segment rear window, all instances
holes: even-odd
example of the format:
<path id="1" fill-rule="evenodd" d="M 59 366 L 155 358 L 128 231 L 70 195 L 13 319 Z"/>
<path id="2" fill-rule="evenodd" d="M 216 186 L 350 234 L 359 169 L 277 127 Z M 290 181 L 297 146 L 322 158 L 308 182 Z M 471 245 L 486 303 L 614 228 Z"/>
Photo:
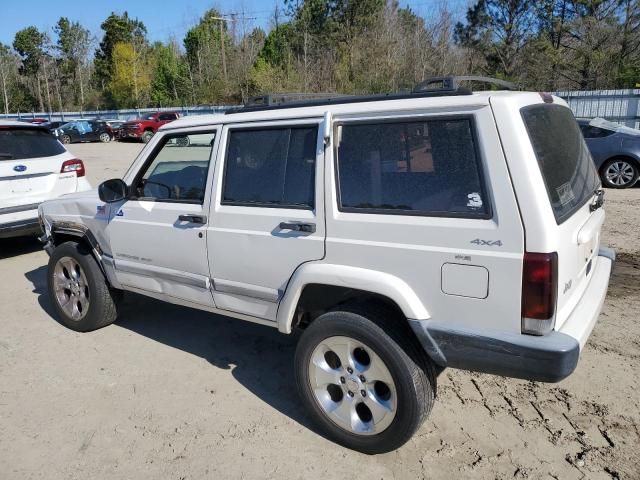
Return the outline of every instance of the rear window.
<path id="1" fill-rule="evenodd" d="M 9 160 L 16 160 L 54 156 L 64 153 L 66 150 L 52 135 L 45 131 L 35 129 L 21 128 L 0 128 L 0 161 Z"/>
<path id="2" fill-rule="evenodd" d="M 570 109 L 559 105 L 542 104 L 522 108 L 521 113 L 545 183 L 548 195 L 557 223 L 561 224 L 589 200 L 601 184 L 590 154 L 577 123 Z"/>
<path id="3" fill-rule="evenodd" d="M 368 123 L 346 123 L 338 127 L 337 161 L 340 210 L 358 213 L 389 214 L 486 218 L 490 217 L 490 210 L 482 179 L 482 172 L 470 118 L 453 118 L 447 119 Z"/>

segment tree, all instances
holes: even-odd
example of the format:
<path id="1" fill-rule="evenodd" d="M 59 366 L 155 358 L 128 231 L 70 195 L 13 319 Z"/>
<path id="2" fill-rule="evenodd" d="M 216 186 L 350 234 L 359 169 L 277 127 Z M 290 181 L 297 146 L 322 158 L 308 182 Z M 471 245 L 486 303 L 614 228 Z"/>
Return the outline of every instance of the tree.
<path id="1" fill-rule="evenodd" d="M 114 45 L 112 51 L 112 70 L 111 79 L 108 85 L 108 90 L 115 105 L 119 108 L 137 108 L 145 105 L 148 101 L 151 82 L 148 61 L 145 51 L 133 43 L 119 42 Z"/>
<path id="2" fill-rule="evenodd" d="M 486 73 L 500 77 L 512 79 L 516 77 L 518 64 L 522 51 L 531 38 L 535 18 L 533 8 L 534 2 L 523 0 L 479 0 L 476 4 L 469 8 L 466 15 L 466 23 L 457 23 L 455 31 L 456 42 L 483 56 L 486 63 Z"/>
<path id="3" fill-rule="evenodd" d="M 103 89 L 109 82 L 113 73 L 113 52 L 115 45 L 119 43 L 140 44 L 146 44 L 146 35 L 147 31 L 142 21 L 135 19 L 131 19 L 126 11 L 121 15 L 112 12 L 110 16 L 101 24 L 101 28 L 104 32 L 103 37 L 95 54 L 94 65 L 95 69 L 94 76 L 95 81 L 98 86 Z"/>
<path id="4" fill-rule="evenodd" d="M 13 46 L 20 57 L 22 63 L 19 70 L 20 74 L 29 79 L 31 83 L 32 89 L 37 95 L 39 110 L 45 111 L 43 99 L 41 80 L 42 60 L 45 55 L 44 48 L 46 41 L 46 35 L 33 26 L 31 26 L 17 32 L 14 39 Z"/>
<path id="5" fill-rule="evenodd" d="M 166 45 L 160 42 L 156 42 L 153 46 L 151 55 L 154 68 L 151 85 L 151 98 L 154 104 L 163 105 L 170 105 L 183 104 L 190 101 L 191 97 L 188 66 L 182 57 L 178 46 L 174 41 Z"/>
<path id="6" fill-rule="evenodd" d="M 56 48 L 60 56 L 59 61 L 59 68 L 66 83 L 70 84 L 72 88 L 73 96 L 80 109 L 84 109 L 85 103 L 85 94 L 88 71 L 89 53 L 93 40 L 90 31 L 77 22 L 72 22 L 65 17 L 61 17 L 54 28 L 58 38 Z"/>

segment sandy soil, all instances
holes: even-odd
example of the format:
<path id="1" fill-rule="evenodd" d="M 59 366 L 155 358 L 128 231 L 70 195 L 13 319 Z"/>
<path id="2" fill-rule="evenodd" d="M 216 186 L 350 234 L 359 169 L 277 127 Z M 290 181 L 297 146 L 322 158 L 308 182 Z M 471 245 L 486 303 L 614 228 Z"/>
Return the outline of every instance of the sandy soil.
<path id="1" fill-rule="evenodd" d="M 607 191 L 605 242 L 617 248 L 619 257 L 604 310 L 574 374 L 560 384 L 541 384 L 452 370 L 445 371 L 439 378 L 438 401 L 432 414 L 413 440 L 395 453 L 369 457 L 339 447 L 315 433 L 296 397 L 291 366 L 295 338 L 283 336 L 272 329 L 128 295 L 121 320 L 109 327 L 86 335 L 72 332 L 55 322 L 45 287 L 46 256 L 36 242 L 21 240 L 0 242 L 0 477 L 10 479 L 162 478 L 167 479 L 230 478 L 397 478 L 472 478 L 640 479 L 640 321 L 640 188 L 625 191 Z M 139 144 L 71 145 L 73 153 L 85 160 L 92 183 L 122 174 L 140 149 Z"/>

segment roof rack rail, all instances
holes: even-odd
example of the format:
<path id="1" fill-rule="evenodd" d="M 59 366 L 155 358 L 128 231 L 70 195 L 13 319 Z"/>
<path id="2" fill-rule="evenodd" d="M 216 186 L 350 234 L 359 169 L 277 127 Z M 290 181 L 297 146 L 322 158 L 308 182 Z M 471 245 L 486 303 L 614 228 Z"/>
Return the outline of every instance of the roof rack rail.
<path id="1" fill-rule="evenodd" d="M 411 91 L 393 93 L 369 95 L 350 95 L 321 93 L 317 94 L 299 93 L 289 93 L 269 94 L 253 97 L 243 106 L 226 110 L 225 114 L 289 108 L 296 108 L 327 105 L 392 100 L 445 96 L 471 95 L 472 91 L 459 85 L 460 81 L 473 81 L 494 84 L 512 90 L 517 90 L 516 85 L 510 82 L 487 77 L 473 76 L 446 76 L 427 79 L 420 83 Z"/>
<path id="2" fill-rule="evenodd" d="M 435 77 L 424 80 L 414 87 L 413 94 L 417 93 L 439 91 L 447 90 L 448 91 L 456 91 L 462 89 L 460 82 L 466 81 L 484 83 L 495 85 L 506 88 L 508 90 L 517 90 L 518 88 L 514 83 L 503 80 L 490 77 L 478 76 L 444 76 L 442 77 Z"/>

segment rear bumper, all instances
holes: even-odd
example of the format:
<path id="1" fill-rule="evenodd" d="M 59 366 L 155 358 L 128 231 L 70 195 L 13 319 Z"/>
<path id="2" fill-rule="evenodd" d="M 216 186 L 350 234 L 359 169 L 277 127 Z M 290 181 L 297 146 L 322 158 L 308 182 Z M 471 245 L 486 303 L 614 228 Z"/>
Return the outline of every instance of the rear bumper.
<path id="1" fill-rule="evenodd" d="M 9 238 L 22 236 L 37 235 L 41 234 L 42 230 L 37 218 L 33 218 L 9 223 L 0 224 L 0 239 L 5 238 Z"/>
<path id="2" fill-rule="evenodd" d="M 508 333 L 492 333 L 481 330 L 455 330 L 443 323 L 426 320 L 409 320 L 410 324 L 421 344 L 433 361 L 442 367 L 451 367 L 529 380 L 548 382 L 557 382 L 569 376 L 576 368 L 580 353 L 596 323 L 604 302 L 615 255 L 611 249 L 602 249 L 599 253 L 591 279 L 583 297 L 572 313 L 559 330 L 543 336 L 536 336 Z"/>

